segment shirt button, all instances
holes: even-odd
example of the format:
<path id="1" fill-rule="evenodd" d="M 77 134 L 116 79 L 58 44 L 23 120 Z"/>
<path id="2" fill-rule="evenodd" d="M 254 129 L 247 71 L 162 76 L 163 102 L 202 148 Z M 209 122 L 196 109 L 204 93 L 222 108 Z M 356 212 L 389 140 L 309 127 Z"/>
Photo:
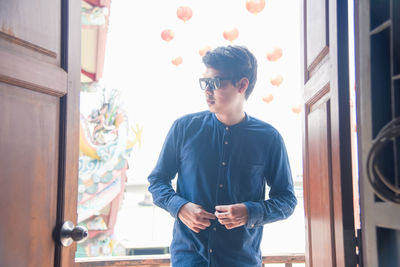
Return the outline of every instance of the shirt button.
<path id="1" fill-rule="evenodd" d="M 217 230 L 216 227 L 213 227 L 213 230 L 216 231 Z"/>
<path id="2" fill-rule="evenodd" d="M 219 184 L 219 187 L 222 188 L 223 186 L 223 184 Z"/>
<path id="3" fill-rule="evenodd" d="M 210 249 L 209 252 L 212 253 L 213 251 L 214 250 Z"/>
<path id="4" fill-rule="evenodd" d="M 229 129 L 229 127 L 226 127 L 227 132 Z"/>
<path id="5" fill-rule="evenodd" d="M 228 143 L 228 141 L 225 141 L 224 144 L 227 145 Z"/>
<path id="6" fill-rule="evenodd" d="M 254 228 L 255 225 L 253 224 L 251 224 L 251 228 Z"/>
<path id="7" fill-rule="evenodd" d="M 222 165 L 225 166 L 227 164 L 224 162 L 222 162 Z"/>

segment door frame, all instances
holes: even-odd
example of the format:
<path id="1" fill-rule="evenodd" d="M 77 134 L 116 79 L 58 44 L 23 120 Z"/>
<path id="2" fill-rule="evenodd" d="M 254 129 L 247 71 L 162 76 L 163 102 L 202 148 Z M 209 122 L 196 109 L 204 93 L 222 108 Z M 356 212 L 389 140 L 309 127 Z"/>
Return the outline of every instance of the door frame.
<path id="1" fill-rule="evenodd" d="M 81 41 L 81 0 L 61 0 L 62 11 L 61 22 L 61 66 L 68 74 L 68 80 L 67 95 L 61 97 L 60 110 L 60 135 L 58 191 L 57 212 L 57 221 L 55 231 L 56 236 L 54 238 L 56 243 L 55 266 L 68 267 L 75 266 L 75 259 L 76 245 L 75 241 L 70 247 L 62 247 L 59 240 L 59 232 L 64 221 L 72 221 L 76 226 L 77 222 L 77 200 L 78 178 L 79 152 L 79 132 L 80 110 L 79 111 L 80 99 Z"/>

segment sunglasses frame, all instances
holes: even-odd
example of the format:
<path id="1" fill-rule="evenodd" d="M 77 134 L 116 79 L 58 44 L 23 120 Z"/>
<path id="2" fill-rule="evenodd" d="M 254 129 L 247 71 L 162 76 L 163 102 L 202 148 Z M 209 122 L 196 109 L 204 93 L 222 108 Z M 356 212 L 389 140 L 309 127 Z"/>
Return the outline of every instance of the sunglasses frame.
<path id="1" fill-rule="evenodd" d="M 201 89 L 204 90 L 211 90 L 211 91 L 219 89 L 221 86 L 221 81 L 230 80 L 231 80 L 231 78 L 223 77 L 216 77 L 212 78 L 199 78 L 199 84 Z M 205 86 L 203 89 L 202 82 L 205 82 Z"/>

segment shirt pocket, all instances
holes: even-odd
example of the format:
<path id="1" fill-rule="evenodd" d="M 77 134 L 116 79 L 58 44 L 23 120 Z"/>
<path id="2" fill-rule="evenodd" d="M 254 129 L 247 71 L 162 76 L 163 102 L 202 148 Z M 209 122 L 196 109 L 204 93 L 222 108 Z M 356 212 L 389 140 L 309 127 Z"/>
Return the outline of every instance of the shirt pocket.
<path id="1" fill-rule="evenodd" d="M 235 186 L 235 196 L 234 196 L 238 203 L 241 203 L 247 201 L 258 201 L 263 200 L 264 196 L 265 188 L 264 165 L 258 164 L 242 163 L 239 168 L 237 172 Z"/>

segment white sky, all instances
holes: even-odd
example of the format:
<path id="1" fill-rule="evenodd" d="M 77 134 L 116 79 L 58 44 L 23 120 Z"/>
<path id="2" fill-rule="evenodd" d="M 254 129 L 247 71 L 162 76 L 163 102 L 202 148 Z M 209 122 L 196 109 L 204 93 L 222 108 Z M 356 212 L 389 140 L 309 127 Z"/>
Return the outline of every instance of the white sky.
<path id="1" fill-rule="evenodd" d="M 286 143 L 294 177 L 302 173 L 302 139 L 301 116 L 292 112 L 290 108 L 300 103 L 300 46 L 299 1 L 291 0 L 267 0 L 265 9 L 255 16 L 245 9 L 246 0 L 156 0 L 148 1 L 126 0 L 112 0 L 110 14 L 110 24 L 107 42 L 104 76 L 101 82 L 109 89 L 115 88 L 122 91 L 124 106 L 132 125 L 138 124 L 143 125 L 142 148 L 135 147 L 128 176 L 129 183 L 146 183 L 148 176 L 155 164 L 167 132 L 173 121 L 182 115 L 207 109 L 203 93 L 198 86 L 198 79 L 204 70 L 198 50 L 207 45 L 213 47 L 231 44 L 223 38 L 223 31 L 237 26 L 240 37 L 232 43 L 247 46 L 255 55 L 258 61 L 258 80 L 256 86 L 245 107 L 248 114 L 270 123 L 280 131 Z M 177 18 L 176 13 L 177 8 L 183 5 L 190 6 L 193 11 L 193 17 L 185 23 Z M 269 62 L 265 55 L 274 47 L 282 47 L 284 56 L 276 62 Z M 161 39 L 161 32 L 168 27 L 175 32 L 175 37 L 169 44 Z M 284 82 L 278 87 L 271 86 L 270 79 L 280 73 L 284 78 Z M 171 63 L 171 59 L 177 56 L 183 56 L 183 63 L 177 67 Z M 268 104 L 262 101 L 263 97 L 270 93 L 274 95 L 274 100 Z"/>

